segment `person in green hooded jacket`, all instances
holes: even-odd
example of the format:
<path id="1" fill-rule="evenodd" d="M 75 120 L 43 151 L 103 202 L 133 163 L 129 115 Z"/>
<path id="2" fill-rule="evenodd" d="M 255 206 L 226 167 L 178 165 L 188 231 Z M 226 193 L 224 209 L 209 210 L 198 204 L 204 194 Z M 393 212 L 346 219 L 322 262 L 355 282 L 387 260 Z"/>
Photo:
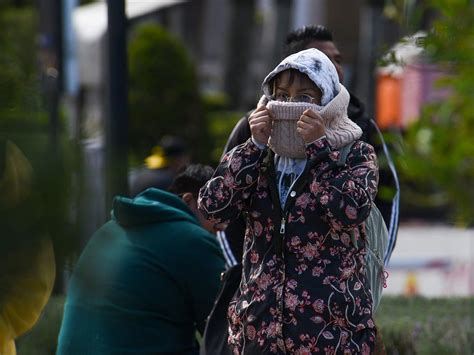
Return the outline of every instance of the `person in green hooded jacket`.
<path id="1" fill-rule="evenodd" d="M 79 259 L 70 281 L 58 343 L 57 355 L 92 354 L 198 354 L 195 331 L 203 332 L 205 321 L 211 309 L 220 284 L 220 275 L 224 268 L 224 259 L 215 236 L 211 234 L 212 228 L 197 209 L 196 201 L 199 189 L 212 176 L 213 168 L 196 164 L 189 166 L 175 178 L 169 192 L 153 188 L 147 189 L 134 198 L 116 197 L 114 201 L 111 220 L 103 225 L 92 237 Z"/>

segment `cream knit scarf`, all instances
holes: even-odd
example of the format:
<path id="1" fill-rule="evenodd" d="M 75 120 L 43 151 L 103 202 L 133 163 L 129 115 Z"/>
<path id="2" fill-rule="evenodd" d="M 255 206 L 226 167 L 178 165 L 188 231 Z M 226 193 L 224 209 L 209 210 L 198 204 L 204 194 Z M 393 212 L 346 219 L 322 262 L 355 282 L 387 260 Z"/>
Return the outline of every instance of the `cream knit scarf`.
<path id="1" fill-rule="evenodd" d="M 307 103 L 268 101 L 267 108 L 274 113 L 275 118 L 273 122 L 272 132 L 269 142 L 269 147 L 278 155 L 291 158 L 305 158 L 305 144 L 302 138 L 297 132 L 297 122 L 303 112 L 307 109 L 311 109 L 319 114 L 323 117 L 325 126 L 326 136 L 331 147 L 335 149 L 339 149 L 345 145 L 360 138 L 362 134 L 361 128 L 347 117 L 347 108 L 349 103 L 350 97 L 348 92 L 343 85 L 340 85 L 340 91 L 328 104 L 323 107 L 313 104 Z"/>

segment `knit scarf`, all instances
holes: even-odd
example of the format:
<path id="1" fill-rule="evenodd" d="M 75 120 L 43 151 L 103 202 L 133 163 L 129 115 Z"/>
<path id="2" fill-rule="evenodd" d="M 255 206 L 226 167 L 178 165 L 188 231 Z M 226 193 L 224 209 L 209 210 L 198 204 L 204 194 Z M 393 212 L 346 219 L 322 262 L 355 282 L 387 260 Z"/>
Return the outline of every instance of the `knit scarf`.
<path id="1" fill-rule="evenodd" d="M 340 91 L 328 104 L 323 107 L 315 104 L 307 103 L 290 102 L 268 101 L 267 108 L 272 111 L 275 117 L 273 121 L 272 133 L 269 140 L 269 147 L 278 155 L 291 158 L 305 158 L 305 144 L 302 138 L 297 132 L 297 123 L 301 115 L 307 108 L 319 113 L 323 117 L 327 139 L 332 148 L 338 149 L 360 138 L 362 134 L 361 128 L 347 117 L 347 108 L 349 103 L 350 97 L 348 92 L 343 85 L 340 85 Z"/>

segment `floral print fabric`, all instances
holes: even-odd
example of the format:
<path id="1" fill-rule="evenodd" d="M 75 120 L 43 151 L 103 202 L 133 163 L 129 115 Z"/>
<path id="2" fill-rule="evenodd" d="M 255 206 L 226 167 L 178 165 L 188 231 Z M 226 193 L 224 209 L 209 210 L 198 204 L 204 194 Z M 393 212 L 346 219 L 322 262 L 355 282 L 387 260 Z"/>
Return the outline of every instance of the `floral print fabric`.
<path id="1" fill-rule="evenodd" d="M 225 155 L 211 180 L 201 190 L 199 204 L 201 211 L 216 223 L 225 223 L 243 213 L 248 223 L 244 242 L 243 273 L 240 286 L 229 306 L 229 343 L 236 354 L 368 354 L 373 351 L 376 331 L 372 316 L 372 299 L 365 273 L 365 221 L 370 211 L 371 203 L 377 192 L 378 172 L 376 156 L 372 147 L 360 140 L 354 144 L 344 167 L 337 166 L 339 151 L 332 150 L 327 140 L 323 138 L 307 147 L 306 152 L 308 161 L 305 170 L 290 193 L 282 210 L 276 187 L 272 153 L 268 149 L 260 150 L 250 139 Z"/>

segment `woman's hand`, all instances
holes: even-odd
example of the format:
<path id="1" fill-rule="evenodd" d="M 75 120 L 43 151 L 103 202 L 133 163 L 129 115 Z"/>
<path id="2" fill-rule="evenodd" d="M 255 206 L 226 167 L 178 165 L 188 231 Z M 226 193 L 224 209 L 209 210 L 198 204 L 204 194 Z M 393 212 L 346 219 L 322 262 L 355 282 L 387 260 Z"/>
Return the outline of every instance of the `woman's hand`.
<path id="1" fill-rule="evenodd" d="M 318 113 L 311 110 L 312 109 L 306 109 L 303 113 L 297 123 L 297 131 L 302 137 L 305 143 L 308 144 L 313 142 L 325 135 L 325 128 L 324 124 L 323 119 Z"/>
<path id="2" fill-rule="evenodd" d="M 255 141 L 261 144 L 267 145 L 271 133 L 272 123 L 272 115 L 270 111 L 264 106 L 259 106 L 249 117 L 248 119 L 252 136 Z"/>

